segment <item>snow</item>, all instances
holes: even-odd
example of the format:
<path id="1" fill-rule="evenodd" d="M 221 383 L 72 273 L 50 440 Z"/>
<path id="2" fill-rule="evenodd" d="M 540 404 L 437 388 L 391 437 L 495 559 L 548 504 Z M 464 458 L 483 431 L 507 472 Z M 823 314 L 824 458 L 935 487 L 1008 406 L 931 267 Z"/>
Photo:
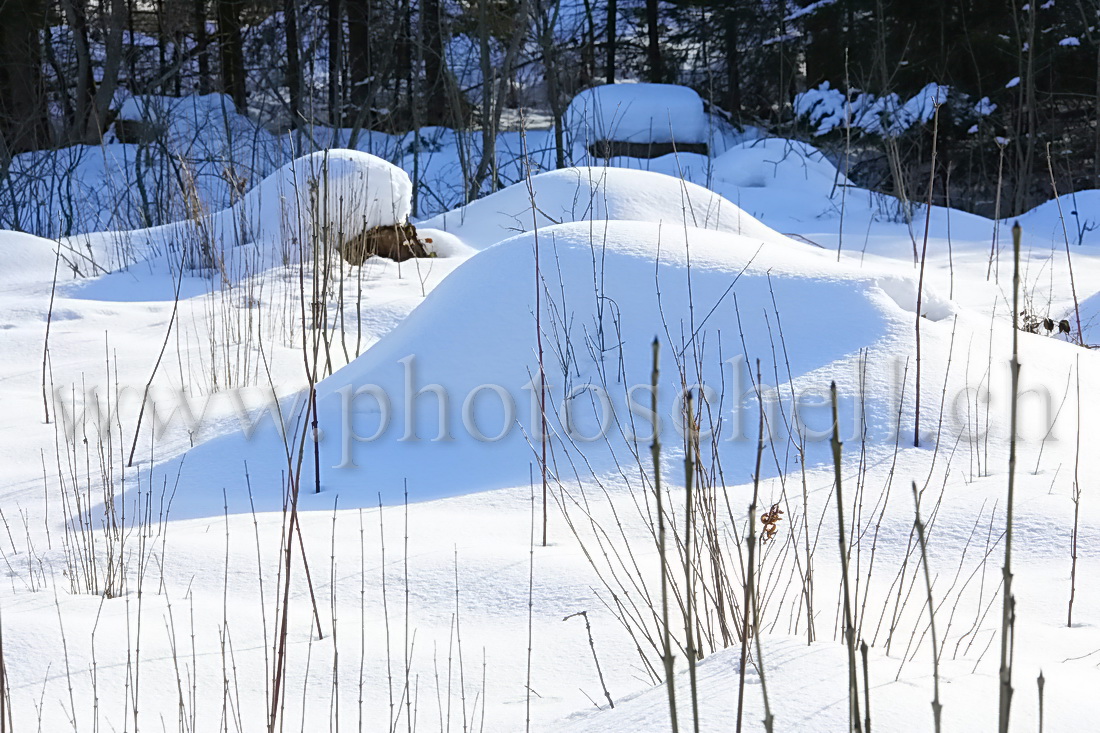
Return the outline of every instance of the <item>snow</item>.
<path id="1" fill-rule="evenodd" d="M 4 263 L 0 269 L 0 284 L 9 287 L 16 287 L 21 284 L 48 281 L 52 279 L 57 257 L 57 245 L 52 241 L 19 232 L 0 231 L 0 262 Z"/>
<path id="2" fill-rule="evenodd" d="M 733 148 L 714 160 L 713 176 L 736 186 L 753 188 L 776 187 L 788 190 L 809 188 L 819 195 L 838 185 L 848 185 L 848 181 L 824 155 L 814 147 L 802 142 L 771 138 L 744 144 Z"/>
<path id="3" fill-rule="evenodd" d="M 320 441 L 323 502 L 349 507 L 400 503 L 405 479 L 409 481 L 409 500 L 418 501 L 522 484 L 533 456 L 527 438 L 537 432 L 529 384 L 539 368 L 533 360 L 535 293 L 529 282 L 535 239 L 530 232 L 496 244 L 457 269 L 407 319 L 359 359 L 324 382 L 318 395 L 321 431 L 332 438 Z M 600 384 L 621 420 L 630 413 L 625 394 L 616 394 L 606 369 L 625 369 L 626 384 L 643 384 L 654 323 L 679 333 L 690 324 L 687 263 L 692 262 L 691 297 L 711 317 L 696 338 L 710 341 L 734 324 L 737 310 L 761 312 L 775 295 L 786 302 L 787 337 L 815 346 L 789 357 L 793 380 L 874 343 L 881 320 L 878 283 L 837 264 L 818 249 L 777 236 L 763 242 L 727 233 L 675 225 L 656 227 L 644 222 L 613 221 L 540 227 L 542 264 L 553 287 L 546 307 L 557 314 L 549 347 L 556 352 L 612 327 L 623 344 L 610 354 L 580 352 L 569 365 L 547 376 L 548 390 L 556 409 L 550 430 L 573 439 L 613 427 L 583 405 L 573 405 L 574 436 L 565 425 L 569 390 L 587 384 Z M 281 439 L 271 422 L 256 432 L 219 438 L 194 448 L 180 465 L 168 464 L 165 475 L 177 476 L 216 501 L 205 508 L 197 498 L 179 512 L 218 513 L 224 500 L 211 486 L 231 486 L 243 459 L 252 464 L 257 485 L 279 486 Z M 614 439 L 603 451 L 598 442 L 584 450 L 584 460 L 596 472 L 614 469 L 613 456 L 628 448 Z M 251 500 L 260 512 L 282 507 L 283 493 L 245 495 L 229 492 L 230 511 L 242 512 Z M 440 424 L 438 399 L 431 395 L 415 399 L 415 412 L 406 411 L 407 398 L 426 385 L 441 385 L 450 400 L 445 422 Z M 751 445 L 732 445 L 725 461 L 732 476 L 750 473 Z M 867 327 L 844 338 L 822 338 L 834 318 L 864 322 Z M 595 276 L 605 283 L 600 299 L 614 305 L 605 315 L 599 303 L 585 296 Z M 755 333 L 746 344 L 751 355 L 768 349 L 765 332 Z M 721 381 L 722 362 L 700 377 L 706 384 Z M 388 410 L 374 392 L 352 399 L 366 385 L 387 395 Z M 675 379 L 670 375 L 665 394 L 676 394 Z M 889 416 L 876 414 L 871 421 L 885 425 Z M 481 384 L 504 389 L 479 394 Z M 299 403 L 285 420 L 289 423 L 305 403 Z M 302 475 L 314 475 L 310 457 Z M 670 399 L 662 414 L 675 414 Z M 571 450 L 567 439 L 558 450 Z M 729 286 L 736 281 L 736 300 Z"/>
<path id="4" fill-rule="evenodd" d="M 217 269 L 228 282 L 236 282 L 281 262 L 296 262 L 313 249 L 313 243 L 330 237 L 337 242 L 370 229 L 407 221 L 411 210 L 412 182 L 405 171 L 378 157 L 356 151 L 336 149 L 300 157 L 265 178 L 229 209 L 160 227 L 141 230 L 80 235 L 62 240 L 63 250 L 72 264 L 90 266 L 73 253 L 89 253 L 96 264 L 91 272 L 120 270 L 134 262 L 156 261 L 154 267 L 161 273 L 169 272 L 173 252 L 189 252 L 186 264 L 189 269 Z"/>
<path id="5" fill-rule="evenodd" d="M 982 97 L 974 107 L 974 111 L 981 116 L 987 116 L 993 113 L 998 107 L 998 105 L 994 103 L 987 97 Z"/>
<path id="6" fill-rule="evenodd" d="M 910 482 L 916 481 L 928 529 L 945 729 L 988 729 L 996 714 L 1001 558 L 1008 451 L 1012 225 L 949 209 L 914 207 L 909 227 L 890 198 L 855 187 L 811 144 L 777 139 L 728 138 L 715 157 L 682 155 L 533 174 L 509 161 L 506 189 L 416 223 L 437 257 L 348 268 L 330 251 L 311 249 L 314 233 L 402 221 L 411 215 L 411 183 L 400 167 L 363 152 L 339 150 L 258 165 L 259 174 L 190 221 L 48 239 L 0 232 L 0 379 L 7 388 L 0 429 L 3 653 L 15 729 L 254 728 L 269 712 L 279 610 L 289 600 L 285 728 L 405 728 L 410 714 L 426 729 L 667 732 L 667 692 L 646 670 L 657 658 L 631 634 L 652 626 L 659 579 L 646 411 L 653 338 L 661 345 L 662 476 L 673 540 L 684 540 L 684 445 L 679 390 L 697 381 L 708 387 L 699 491 L 721 508 L 715 518 L 734 605 L 741 591 L 738 557 L 756 468 L 756 374 L 771 392 L 759 503 L 787 508 L 777 539 L 761 553 L 763 657 L 746 667 L 745 723 L 759 729 L 764 668 L 777 730 L 836 730 L 846 725 L 847 655 L 836 628 L 840 568 L 826 388 L 835 380 L 840 396 L 844 490 L 875 731 L 931 729 L 932 658 Z M 1013 730 L 1038 729 L 1035 677 L 1045 675 L 1045 728 L 1087 731 L 1099 714 L 1100 588 L 1088 581 L 1100 568 L 1100 511 L 1091 490 L 1100 461 L 1089 449 L 1100 426 L 1088 408 L 1100 398 L 1100 356 L 1057 337 L 1020 333 L 1021 390 L 1013 562 L 1016 609 Z M 1027 313 L 1076 322 L 1075 289 L 1087 344 L 1100 342 L 1099 191 L 1077 191 L 1023 214 L 1022 293 Z M 740 669 L 740 645 L 722 646 L 713 604 L 699 626 L 720 640 L 698 664 L 702 730 L 733 727 Z M 548 387 L 548 544 L 541 546 L 541 441 L 535 393 L 541 345 Z M 434 183 L 453 179 L 459 135 L 438 129 L 424 133 Z M 320 493 L 315 492 L 306 367 L 317 345 Z M 1074 625 L 1066 626 L 1074 485 L 1081 488 Z M 188 268 L 182 250 L 200 234 L 218 247 L 219 266 Z M 801 573 L 812 544 L 816 641 L 808 642 Z M 409 136 L 368 136 L 363 145 L 408 163 Z M 921 447 L 914 447 L 917 300 L 921 325 Z M 691 720 L 686 659 L 675 654 L 680 726 Z M 917 125 L 944 87 L 897 105 Z M 372 385 L 391 402 L 390 424 L 371 441 L 384 411 L 372 393 L 344 397 Z M 297 518 L 283 512 L 288 474 L 300 473 Z M 127 569 L 114 594 L 104 595 L 110 551 Z M 911 256 L 929 216 L 923 290 Z M 97 550 L 95 590 L 79 552 L 93 534 Z M 616 600 L 638 604 L 633 626 L 616 619 Z M 434 384 L 450 398 L 442 441 Z M 601 391 L 612 404 L 612 429 L 590 441 L 604 421 Z M 124 511 L 129 533 L 113 533 L 111 507 Z M 181 104 L 182 110 L 219 109 L 218 97 Z M 271 421 L 277 399 L 288 429 L 286 442 Z M 78 191 L 75 205 L 93 210 L 103 200 Z M 282 586 L 288 537 L 292 537 L 291 582 Z M 197 142 L 219 146 L 224 121 Z M 327 210 L 308 205 L 313 180 Z M 129 146 L 109 145 L 97 155 L 132 154 Z M 401 440 L 411 415 L 420 439 Z M 402 396 L 426 388 L 407 413 Z M 100 165 L 99 186 L 119 180 Z"/>
<path id="7" fill-rule="evenodd" d="M 643 221 L 663 224 L 667 228 L 691 227 L 736 233 L 753 239 L 768 240 L 778 236 L 775 232 L 724 198 L 697 184 L 657 172 L 631 171 L 613 167 L 565 169 L 538 174 L 531 178 L 531 190 L 522 182 L 456 210 L 424 221 L 423 226 L 449 231 L 470 246 L 480 249 L 534 227 L 581 221 L 593 222 L 591 229 L 601 220 Z M 532 212 L 532 190 L 535 208 Z"/>
<path id="8" fill-rule="evenodd" d="M 876 134 L 890 137 L 899 135 L 915 125 L 926 123 L 934 116 L 936 105 L 946 102 L 950 91 L 949 87 L 935 83 L 929 83 L 916 94 L 903 103 L 897 93 L 880 96 L 868 92 L 850 91 L 850 99 L 846 99 L 842 92 L 831 87 L 827 81 L 819 86 L 796 95 L 794 105 L 795 114 L 805 119 L 817 135 L 823 135 L 846 126 L 870 134 Z"/>
<path id="9" fill-rule="evenodd" d="M 564 126 L 576 146 L 599 140 L 649 143 L 654 142 L 700 143 L 708 141 L 707 122 L 702 100 L 693 89 L 675 85 L 644 83 L 603 85 L 583 90 L 574 97 L 564 115 Z"/>
<path id="10" fill-rule="evenodd" d="M 825 134 L 843 125 L 847 117 L 845 96 L 841 91 L 831 87 L 828 81 L 824 81 L 818 87 L 797 94 L 793 104 L 794 111 L 797 116 L 806 118 L 810 125 L 818 135 Z"/>

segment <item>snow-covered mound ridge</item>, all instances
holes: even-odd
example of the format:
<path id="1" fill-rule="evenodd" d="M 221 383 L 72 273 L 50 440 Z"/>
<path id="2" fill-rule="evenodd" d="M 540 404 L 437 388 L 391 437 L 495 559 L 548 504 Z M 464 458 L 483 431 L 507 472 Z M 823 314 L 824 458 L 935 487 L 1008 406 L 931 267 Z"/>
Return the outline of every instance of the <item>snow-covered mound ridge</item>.
<path id="1" fill-rule="evenodd" d="M 735 394 L 751 393 L 750 365 L 759 357 L 770 375 L 779 369 L 785 384 L 820 384 L 854 378 L 845 362 L 884 339 L 897 319 L 909 320 L 867 275 L 840 265 L 818 249 L 786 241 L 764 243 L 730 233 L 636 222 L 569 223 L 539 230 L 542 293 L 536 294 L 534 234 L 522 234 L 477 254 L 448 277 L 406 320 L 358 359 L 319 384 L 321 493 L 315 495 L 313 448 L 308 435 L 302 470 L 301 508 L 330 507 L 337 492 L 341 508 L 399 502 L 407 479 L 410 500 L 418 501 L 526 483 L 541 420 L 535 405 L 539 346 L 537 325 L 541 325 L 551 439 L 563 481 L 575 470 L 611 471 L 637 447 L 629 436 L 636 418 L 628 401 L 647 402 L 648 396 L 629 387 L 649 385 L 654 337 L 663 344 L 660 420 L 670 452 L 676 452 L 677 396 L 684 379 L 728 394 L 715 398 L 715 414 L 732 414 Z M 222 487 L 228 487 L 230 511 L 246 511 L 240 467 L 248 461 L 257 510 L 282 508 L 288 453 L 272 419 L 265 415 L 254 433 L 238 432 L 215 438 L 191 450 L 181 469 L 190 496 L 175 505 L 175 517 L 223 512 Z M 728 477 L 748 477 L 756 438 L 724 441 L 721 449 Z M 282 405 L 295 456 L 307 399 L 303 395 Z M 727 437 L 755 423 L 747 406 L 743 420 L 723 426 Z M 891 407 L 869 408 L 868 422 L 891 422 Z M 780 357 L 775 308 L 780 308 L 787 352 Z M 584 447 L 575 467 L 567 457 Z M 171 463 L 161 469 L 174 475 L 180 467 Z M 440 394 L 447 404 L 441 422 Z M 542 310 L 536 322 L 536 297 Z"/>
<path id="2" fill-rule="evenodd" d="M 662 173 L 611 167 L 578 167 L 542 173 L 530 178 L 530 185 L 519 183 L 461 208 L 424 221 L 423 226 L 447 231 L 457 236 L 470 246 L 481 249 L 521 232 L 560 223 L 611 220 L 661 223 L 664 230 L 688 227 L 726 232 L 761 241 L 779 241 L 784 237 L 745 212 L 735 204 L 710 190 L 694 183 Z"/>
<path id="3" fill-rule="evenodd" d="M 175 267 L 183 256 L 186 267 L 216 269 L 235 280 L 276 264 L 298 261 L 318 241 L 335 242 L 372 228 L 406 221 L 411 210 L 412 182 L 405 171 L 376 156 L 352 150 L 330 150 L 300 157 L 268 176 L 229 209 L 172 224 L 147 229 L 79 235 L 62 241 L 62 251 L 86 274 L 109 272 L 142 260 L 159 259 L 160 264 Z M 235 248 L 252 244 L 247 273 L 232 267 L 242 260 Z"/>
<path id="4" fill-rule="evenodd" d="M 759 188 L 766 187 L 781 187 L 785 189 L 812 189 L 821 192 L 826 198 L 836 186 L 849 184 L 848 179 L 840 173 L 821 151 L 806 143 L 778 138 L 766 138 L 745 143 L 735 146 L 714 160 L 712 172 L 715 178 L 739 187 Z"/>
<path id="5" fill-rule="evenodd" d="M 56 262 L 56 245 L 53 241 L 20 232 L 6 231 L 0 230 L 0 286 L 11 287 L 29 283 L 48 282 L 52 277 Z"/>
<path id="6" fill-rule="evenodd" d="M 329 150 L 298 158 L 267 178 L 245 196 L 241 203 L 233 208 L 233 213 L 249 222 L 256 222 L 256 229 L 244 239 L 278 241 L 284 245 L 295 246 L 309 237 L 326 230 L 338 234 L 353 235 L 375 227 L 406 221 L 411 210 L 412 183 L 405 171 L 376 156 L 351 150 Z"/>
<path id="7" fill-rule="evenodd" d="M 702 99 L 694 90 L 687 87 L 665 84 L 637 83 L 633 84 L 606 84 L 581 91 L 573 98 L 564 116 L 564 129 L 568 131 L 573 143 L 583 145 L 587 142 L 602 140 L 645 143 L 701 143 L 707 141 L 707 122 Z"/>

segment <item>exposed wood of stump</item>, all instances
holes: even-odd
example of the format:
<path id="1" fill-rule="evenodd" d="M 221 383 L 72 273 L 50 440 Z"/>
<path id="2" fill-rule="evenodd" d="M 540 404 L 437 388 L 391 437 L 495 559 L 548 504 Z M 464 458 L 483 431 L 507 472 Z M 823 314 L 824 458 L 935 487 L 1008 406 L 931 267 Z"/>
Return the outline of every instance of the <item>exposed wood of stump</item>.
<path id="1" fill-rule="evenodd" d="M 708 145 L 704 143 L 660 142 L 632 142 L 608 140 L 597 140 L 588 145 L 588 152 L 592 157 L 604 159 L 615 157 L 625 157 L 650 159 L 673 153 L 695 153 L 703 155 L 708 155 Z"/>
<path id="2" fill-rule="evenodd" d="M 117 119 L 113 122 L 113 129 L 119 143 L 136 144 L 150 144 L 156 141 L 164 132 L 163 127 L 150 121 Z"/>
<path id="3" fill-rule="evenodd" d="M 410 223 L 375 227 L 345 241 L 337 248 L 341 255 L 352 266 L 361 266 L 369 257 L 378 256 L 400 262 L 413 257 L 429 257 L 428 253 L 419 239 L 415 227 Z"/>

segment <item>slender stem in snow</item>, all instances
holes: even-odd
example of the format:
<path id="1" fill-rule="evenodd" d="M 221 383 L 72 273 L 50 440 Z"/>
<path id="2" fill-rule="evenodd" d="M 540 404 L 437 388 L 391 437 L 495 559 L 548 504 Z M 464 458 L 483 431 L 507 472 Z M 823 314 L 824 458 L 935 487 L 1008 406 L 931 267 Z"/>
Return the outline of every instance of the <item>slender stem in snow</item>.
<path id="1" fill-rule="evenodd" d="M 1018 394 L 1020 365 L 1018 355 L 1021 228 L 1018 222 L 1013 225 L 1014 268 L 1013 273 L 1013 343 L 1011 365 L 1011 383 L 1010 440 L 1008 490 L 1006 509 L 1005 556 L 1003 571 L 1003 597 L 1000 664 L 999 671 L 999 733 L 1008 733 L 1010 710 L 1013 691 L 1011 679 L 1015 613 L 1012 587 L 1011 554 L 1012 550 L 1016 452 Z"/>

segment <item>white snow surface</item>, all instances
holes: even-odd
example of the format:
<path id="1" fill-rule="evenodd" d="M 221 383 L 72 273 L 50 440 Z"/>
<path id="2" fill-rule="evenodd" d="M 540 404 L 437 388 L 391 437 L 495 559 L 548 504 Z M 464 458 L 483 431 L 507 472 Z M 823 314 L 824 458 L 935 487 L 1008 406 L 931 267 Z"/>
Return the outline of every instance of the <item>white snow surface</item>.
<path id="1" fill-rule="evenodd" d="M 651 672 L 658 656 L 637 628 L 655 629 L 659 578 L 648 410 L 653 339 L 659 344 L 660 474 L 673 549 L 686 533 L 682 386 L 702 383 L 696 499 L 716 502 L 713 519 L 731 569 L 723 600 L 740 605 L 745 514 L 755 490 L 759 512 L 775 503 L 786 511 L 775 539 L 760 548 L 761 644 L 745 668 L 744 727 L 762 730 L 765 681 L 777 730 L 838 731 L 847 725 L 847 655 L 838 629 L 840 574 L 828 385 L 838 384 L 843 489 L 859 634 L 866 643 L 874 731 L 932 730 L 932 648 L 921 554 L 914 534 L 914 482 L 927 534 L 945 730 L 989 730 L 995 720 L 1009 430 L 1013 223 L 937 208 L 901 214 L 896 201 L 847 185 L 818 151 L 799 142 L 768 140 L 734 146 L 722 157 L 687 156 L 544 173 L 417 225 L 439 256 L 400 263 L 375 258 L 353 269 L 313 242 L 316 232 L 398 221 L 410 214 L 408 177 L 385 161 L 348 150 L 303 158 L 240 194 L 231 208 L 165 227 L 50 239 L 0 232 L 0 380 L 7 386 L 0 438 L 3 578 L 0 607 L 5 677 L 16 730 L 265 729 L 281 653 L 287 662 L 278 712 L 285 730 L 414 730 L 669 731 L 666 689 Z M 1044 729 L 1089 730 L 1099 715 L 1100 586 L 1100 505 L 1094 499 L 1100 355 L 1062 339 L 1019 333 L 1021 396 L 1012 561 L 1016 615 L 1012 731 L 1038 729 L 1037 674 L 1045 675 Z M 1077 192 L 1023 214 L 1022 307 L 1032 316 L 1082 321 L 1086 346 L 1099 341 L 1100 256 L 1094 191 Z M 711 596 L 703 593 L 703 657 L 697 669 L 701 730 L 731 729 L 742 667 L 736 628 L 726 644 Z M 547 384 L 547 543 L 543 546 L 539 396 L 540 351 Z M 201 236 L 217 245 L 218 267 L 188 269 L 183 254 Z M 680 727 L 690 726 L 689 677 L 684 653 L 675 653 Z M 767 440 L 757 476 L 757 378 L 767 396 Z M 317 364 L 318 464 L 314 459 L 307 364 Z M 812 561 L 814 641 L 809 640 L 803 577 Z M 1078 527 L 1073 624 L 1067 624 L 1073 528 Z M 298 475 L 298 514 L 284 512 L 290 476 Z M 329 207 L 308 206 L 312 179 Z M 915 411 L 919 324 L 920 424 Z M 438 134 L 440 160 L 458 154 Z M 450 399 L 440 431 L 439 393 Z M 923 271 L 912 255 L 928 241 Z M 419 394 L 406 414 L 402 395 Z"/>
<path id="2" fill-rule="evenodd" d="M 518 233 L 555 224 L 583 221 L 593 222 L 611 220 L 652 222 L 670 229 L 688 227 L 729 232 L 762 241 L 777 238 L 777 233 L 723 197 L 697 184 L 659 172 L 633 171 L 615 167 L 580 167 L 541 173 L 530 178 L 530 186 L 520 183 L 455 210 L 424 221 L 423 226 L 449 231 L 479 250 Z"/>
<path id="3" fill-rule="evenodd" d="M 789 190 L 796 189 L 812 189 L 819 193 L 831 187 L 849 185 L 848 179 L 837 171 L 836 167 L 817 149 L 805 143 L 774 138 L 768 138 L 741 144 L 734 147 L 715 159 L 713 165 L 713 176 L 739 187 L 760 188 L 772 186 Z"/>
<path id="4" fill-rule="evenodd" d="M 282 262 L 296 262 L 328 231 L 338 241 L 373 228 L 406 221 L 410 215 L 412 185 L 408 173 L 381 158 L 357 151 L 336 149 L 300 157 L 265 178 L 228 209 L 208 214 L 198 211 L 192 219 L 149 229 L 85 234 L 63 239 L 61 245 L 67 259 L 87 273 L 110 273 L 138 262 L 152 262 L 155 271 L 169 272 L 168 260 L 178 261 L 180 251 L 188 253 L 190 268 L 217 269 L 224 278 L 234 282 Z"/>
<path id="5" fill-rule="evenodd" d="M 579 92 L 570 103 L 564 116 L 564 126 L 576 145 L 598 140 L 608 140 L 643 143 L 654 142 L 702 143 L 708 140 L 707 120 L 701 97 L 692 89 L 678 85 L 643 83 L 599 85 Z"/>

